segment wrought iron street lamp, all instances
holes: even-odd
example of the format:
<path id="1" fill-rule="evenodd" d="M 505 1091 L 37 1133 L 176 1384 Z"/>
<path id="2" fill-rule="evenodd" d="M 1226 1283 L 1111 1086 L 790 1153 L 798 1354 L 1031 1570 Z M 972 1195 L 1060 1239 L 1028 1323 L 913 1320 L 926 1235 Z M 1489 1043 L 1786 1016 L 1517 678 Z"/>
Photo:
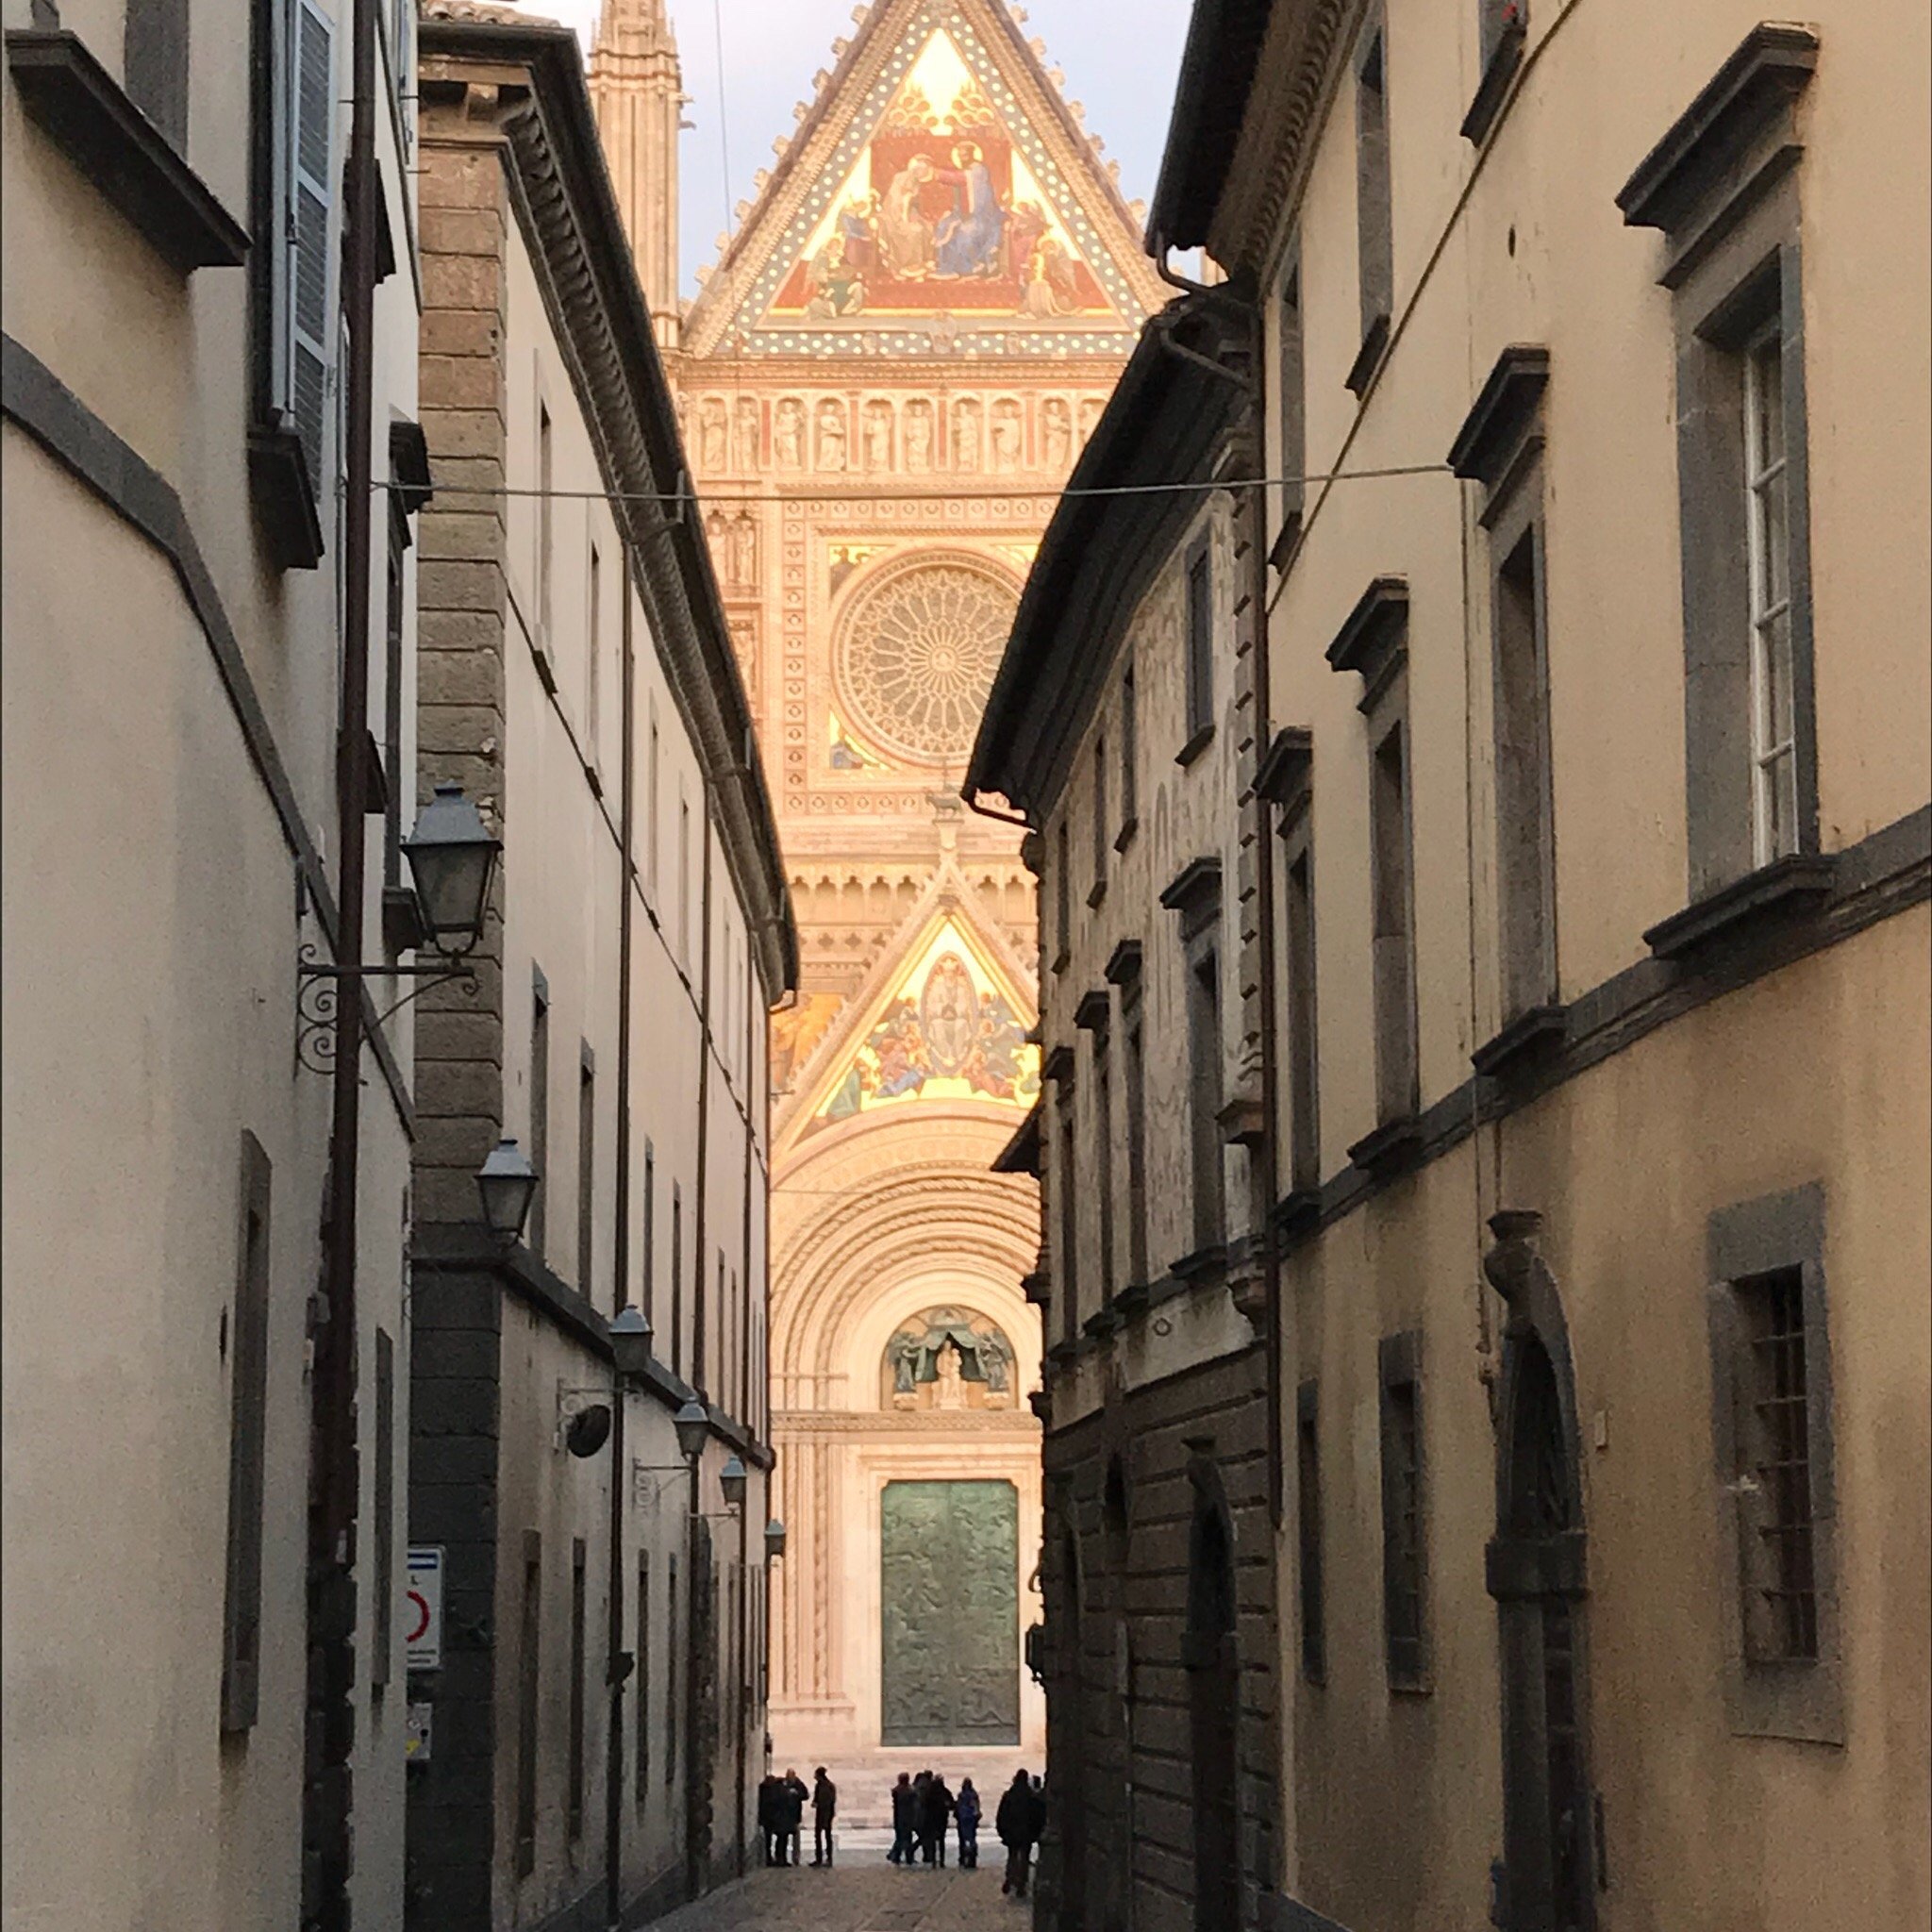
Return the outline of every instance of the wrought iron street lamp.
<path id="1" fill-rule="evenodd" d="M 456 784 L 440 784 L 401 849 L 408 860 L 425 932 L 437 952 L 451 959 L 467 954 L 479 942 L 485 929 L 491 884 L 501 850 L 501 841 L 490 834 L 475 806 Z"/>
<path id="2" fill-rule="evenodd" d="M 747 1470 L 739 1456 L 733 1455 L 725 1463 L 720 1473 L 720 1487 L 726 1508 L 734 1512 L 741 1509 L 745 1499 L 747 1484 Z"/>
<path id="3" fill-rule="evenodd" d="M 616 1374 L 620 1381 L 640 1379 L 645 1375 L 652 1360 L 653 1329 L 641 1309 L 635 1305 L 627 1305 L 613 1317 L 608 1327 Z"/>
<path id="4" fill-rule="evenodd" d="M 688 1462 L 694 1463 L 702 1452 L 709 1434 L 709 1416 L 704 1406 L 694 1399 L 685 1403 L 674 1418 L 674 1425 L 680 1452 Z"/>
<path id="5" fill-rule="evenodd" d="M 513 1137 L 505 1137 L 490 1154 L 475 1176 L 486 1224 L 497 1240 L 508 1243 L 521 1239 L 541 1178 Z"/>

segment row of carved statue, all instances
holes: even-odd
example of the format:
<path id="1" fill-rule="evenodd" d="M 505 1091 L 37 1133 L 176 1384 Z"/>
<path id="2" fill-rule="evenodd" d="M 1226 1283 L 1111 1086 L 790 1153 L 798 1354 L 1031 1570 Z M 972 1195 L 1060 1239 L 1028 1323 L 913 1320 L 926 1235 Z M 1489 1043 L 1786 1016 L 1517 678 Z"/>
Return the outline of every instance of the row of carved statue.
<path id="1" fill-rule="evenodd" d="M 842 397 L 779 396 L 768 411 L 757 396 L 705 396 L 697 404 L 693 442 L 699 469 L 708 474 L 758 474 L 767 469 L 818 473 L 909 474 L 1041 471 L 1061 475 L 1085 446 L 1104 407 L 1104 398 L 1090 394 L 1075 398 L 964 397 L 943 403 L 919 396 L 901 403 L 879 395 L 857 403 Z"/>

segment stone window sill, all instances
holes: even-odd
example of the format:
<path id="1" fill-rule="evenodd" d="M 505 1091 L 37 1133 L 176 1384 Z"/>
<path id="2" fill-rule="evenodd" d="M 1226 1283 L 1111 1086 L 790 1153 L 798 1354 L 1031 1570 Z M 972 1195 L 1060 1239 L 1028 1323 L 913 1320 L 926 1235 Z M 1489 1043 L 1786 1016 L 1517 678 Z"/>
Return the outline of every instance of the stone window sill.
<path id="1" fill-rule="evenodd" d="M 1359 350 L 1345 378 L 1345 387 L 1359 399 L 1363 397 L 1380 365 L 1389 343 L 1392 321 L 1387 313 L 1375 317 L 1367 329 Z"/>
<path id="2" fill-rule="evenodd" d="M 1655 957 L 1673 961 L 1693 957 L 1704 962 L 1718 951 L 1741 949 L 1772 928 L 1799 923 L 1831 893 L 1836 865 L 1830 855 L 1793 853 L 1721 888 L 1645 931 L 1642 939 Z"/>
<path id="3" fill-rule="evenodd" d="M 184 276 L 203 267 L 239 267 L 246 258 L 250 238 L 214 193 L 71 30 L 25 28 L 5 33 L 7 59 L 25 109 L 75 165 L 176 272 Z"/>
<path id="4" fill-rule="evenodd" d="M 1546 1056 L 1561 1045 L 1566 1034 L 1566 1011 L 1560 1005 L 1541 1004 L 1524 1011 L 1472 1055 L 1472 1064 L 1479 1076 L 1506 1083 L 1524 1074 Z"/>
<path id="5" fill-rule="evenodd" d="M 1175 755 L 1174 762 L 1184 768 L 1191 766 L 1211 744 L 1215 735 L 1215 725 L 1210 722 L 1199 726 Z"/>
<path id="6" fill-rule="evenodd" d="M 272 561 L 282 571 L 316 569 L 325 551 L 316 492 L 299 438 L 286 427 L 258 426 L 249 432 L 247 447 L 250 491 L 258 521 Z"/>
<path id="7" fill-rule="evenodd" d="M 1386 1122 L 1348 1148 L 1349 1160 L 1357 1168 L 1374 1175 L 1393 1172 L 1409 1164 L 1420 1153 L 1422 1141 L 1421 1123 L 1411 1112 Z"/>
<path id="8" fill-rule="evenodd" d="M 1086 904 L 1090 909 L 1097 909 L 1105 901 L 1108 891 L 1108 882 L 1105 878 L 1097 879 L 1086 896 Z"/>
<path id="9" fill-rule="evenodd" d="M 1124 855 L 1134 841 L 1139 828 L 1140 822 L 1137 816 L 1130 815 L 1122 825 L 1113 841 L 1113 849 L 1117 855 Z"/>

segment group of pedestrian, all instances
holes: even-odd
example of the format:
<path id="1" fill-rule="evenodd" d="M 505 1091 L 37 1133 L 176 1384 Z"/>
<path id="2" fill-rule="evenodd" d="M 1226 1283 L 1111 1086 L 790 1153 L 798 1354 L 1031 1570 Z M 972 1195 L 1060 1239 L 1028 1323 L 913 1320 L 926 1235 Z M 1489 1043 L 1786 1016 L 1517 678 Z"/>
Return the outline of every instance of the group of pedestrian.
<path id="1" fill-rule="evenodd" d="M 815 1825 L 813 1867 L 830 1866 L 833 1861 L 833 1826 L 837 1807 L 837 1789 L 824 1766 L 816 1768 L 814 1788 L 808 1790 L 795 1770 L 789 1769 L 782 1779 L 769 1772 L 760 1784 L 758 1796 L 758 1819 L 767 1866 L 797 1866 L 802 1863 L 802 1820 L 808 1801 L 812 1807 Z"/>
<path id="2" fill-rule="evenodd" d="M 950 1790 L 942 1774 L 927 1770 L 916 1775 L 901 1773 L 891 1794 L 893 1840 L 887 1859 L 896 1866 L 946 1866 L 948 1833 L 957 1830 L 959 1868 L 976 1870 L 982 1804 L 971 1777 L 962 1778 L 958 1794 Z M 815 1822 L 813 1868 L 833 1864 L 837 1787 L 821 1765 L 809 1790 L 794 1770 L 764 1776 L 758 1792 L 758 1820 L 767 1866 L 802 1865 L 802 1822 L 808 1803 Z M 1046 1809 L 1041 1781 L 1021 1769 L 1000 1799 L 993 1824 L 1008 1855 L 1002 1891 L 1024 1899 L 1027 1895 L 1033 1851 L 1044 1829 Z"/>
<path id="3" fill-rule="evenodd" d="M 948 1788 L 942 1774 L 925 1769 L 915 1776 L 902 1772 L 891 1794 L 894 1841 L 887 1856 L 890 1863 L 908 1866 L 917 1863 L 945 1867 L 949 1827 L 957 1825 L 958 1836 L 958 1861 L 961 1869 L 975 1869 L 977 1860 L 977 1831 L 981 1814 L 980 1798 L 970 1777 L 963 1779 L 957 1797 Z"/>

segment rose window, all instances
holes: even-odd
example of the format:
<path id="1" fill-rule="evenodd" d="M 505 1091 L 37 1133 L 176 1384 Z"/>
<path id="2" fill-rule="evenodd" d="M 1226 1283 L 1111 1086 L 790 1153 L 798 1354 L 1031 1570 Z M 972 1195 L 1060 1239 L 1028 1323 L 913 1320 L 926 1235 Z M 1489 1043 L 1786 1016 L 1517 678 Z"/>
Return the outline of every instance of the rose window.
<path id="1" fill-rule="evenodd" d="M 837 666 L 846 703 L 856 721 L 880 746 L 914 762 L 936 765 L 960 762 L 969 754 L 992 679 L 1009 633 L 1018 600 L 1008 580 L 974 560 L 927 560 L 882 577 L 860 592 L 846 624 Z"/>

